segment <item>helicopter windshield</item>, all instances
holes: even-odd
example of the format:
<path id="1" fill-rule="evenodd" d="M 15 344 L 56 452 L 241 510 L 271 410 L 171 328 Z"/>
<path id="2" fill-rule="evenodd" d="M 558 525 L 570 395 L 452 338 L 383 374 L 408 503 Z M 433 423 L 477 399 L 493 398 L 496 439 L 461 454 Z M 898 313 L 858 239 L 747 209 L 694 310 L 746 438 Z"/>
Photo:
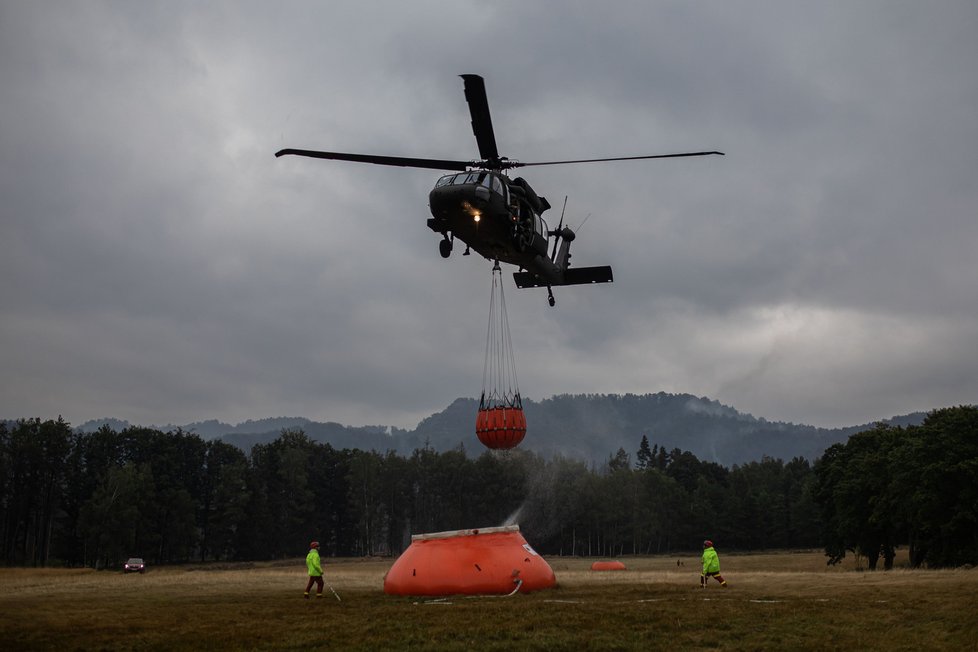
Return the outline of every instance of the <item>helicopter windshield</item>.
<path id="1" fill-rule="evenodd" d="M 486 170 L 477 171 L 446 175 L 438 179 L 435 185 L 436 188 L 448 185 L 476 184 L 488 187 L 501 193 L 502 185 L 497 178 L 488 173 Z"/>

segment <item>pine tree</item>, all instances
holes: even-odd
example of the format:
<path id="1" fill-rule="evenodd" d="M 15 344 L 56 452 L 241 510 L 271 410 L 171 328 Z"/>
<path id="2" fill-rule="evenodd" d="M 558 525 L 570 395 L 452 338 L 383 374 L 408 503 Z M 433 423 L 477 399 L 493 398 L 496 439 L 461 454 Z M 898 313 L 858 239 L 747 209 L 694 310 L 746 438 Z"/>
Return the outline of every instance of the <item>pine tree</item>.
<path id="1" fill-rule="evenodd" d="M 637 460 L 636 464 L 638 469 L 641 470 L 651 467 L 654 461 L 654 456 L 649 447 L 649 442 L 647 436 L 643 435 L 636 458 Z"/>

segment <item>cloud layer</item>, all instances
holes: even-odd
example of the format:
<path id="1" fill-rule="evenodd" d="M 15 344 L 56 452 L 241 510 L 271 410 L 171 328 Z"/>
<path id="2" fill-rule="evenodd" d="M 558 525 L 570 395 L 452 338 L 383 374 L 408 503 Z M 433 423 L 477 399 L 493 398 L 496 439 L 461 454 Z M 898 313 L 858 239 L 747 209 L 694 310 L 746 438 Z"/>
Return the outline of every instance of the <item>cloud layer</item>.
<path id="1" fill-rule="evenodd" d="M 537 399 L 564 392 L 686 392 L 708 396 L 765 418 L 834 426 L 977 400 L 978 394 L 978 184 L 977 59 L 978 5 L 966 2 L 907 3 L 620 2 L 610 8 L 589 3 L 303 3 L 3 3 L 0 7 L 0 370 L 0 417 L 63 415 L 73 422 L 110 415 L 146 424 L 296 415 L 318 420 L 411 427 L 458 396 L 479 395 L 492 263 L 475 257 L 440 259 L 435 235 L 425 227 L 427 195 L 437 172 L 273 157 L 282 146 L 445 159 L 477 156 L 459 73 L 484 75 L 500 153 L 527 161 L 718 149 L 727 157 L 527 169 L 525 177 L 558 208 L 568 194 L 567 220 L 575 228 L 587 219 L 574 248 L 576 265 L 612 264 L 616 281 L 611 286 L 559 288 L 554 310 L 543 292 L 505 286 L 522 392 Z"/>

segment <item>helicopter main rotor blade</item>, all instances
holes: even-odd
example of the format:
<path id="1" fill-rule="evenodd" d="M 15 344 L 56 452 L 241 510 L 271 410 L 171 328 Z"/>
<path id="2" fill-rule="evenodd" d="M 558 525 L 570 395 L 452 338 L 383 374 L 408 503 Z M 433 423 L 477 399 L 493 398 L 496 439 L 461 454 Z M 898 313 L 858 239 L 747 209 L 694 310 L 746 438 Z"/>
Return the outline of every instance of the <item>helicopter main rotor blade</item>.
<path id="1" fill-rule="evenodd" d="M 485 161 L 497 161 L 499 157 L 494 135 L 484 82 L 481 76 L 473 74 L 463 74 L 465 96 L 470 111 L 472 128 L 478 144 L 480 155 Z"/>
<path id="2" fill-rule="evenodd" d="M 480 162 L 416 158 L 369 155 L 294 149 L 284 149 L 276 152 L 275 156 L 292 155 L 324 159 L 368 163 L 391 166 L 420 168 L 427 169 L 465 171 L 471 167 L 477 167 Z"/>
<path id="3" fill-rule="evenodd" d="M 508 167 L 520 167 L 554 165 L 599 162 L 651 159 L 700 156 L 713 155 L 726 155 L 722 152 L 716 151 L 706 151 L 702 152 L 696 152 L 654 155 L 623 157 L 589 159 L 523 163 L 524 162 L 508 161 Z"/>

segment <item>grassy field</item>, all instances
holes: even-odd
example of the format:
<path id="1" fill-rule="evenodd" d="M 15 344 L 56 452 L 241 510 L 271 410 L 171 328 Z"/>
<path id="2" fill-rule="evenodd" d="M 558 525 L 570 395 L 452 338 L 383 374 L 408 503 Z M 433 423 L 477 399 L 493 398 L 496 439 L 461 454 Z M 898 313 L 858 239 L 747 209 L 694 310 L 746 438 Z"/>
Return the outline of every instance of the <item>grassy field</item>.
<path id="1" fill-rule="evenodd" d="M 152 569 L 144 575 L 84 570 L 0 569 L 0 648 L 12 650 L 54 649 L 58 650 L 355 649 L 537 650 L 726 649 L 777 650 L 977 650 L 978 570 L 864 572 L 850 559 L 840 567 L 827 567 L 819 551 L 736 555 L 719 553 L 729 588 L 698 589 L 698 557 L 621 557 L 627 571 L 591 572 L 591 559 L 548 558 L 559 579 L 557 588 L 511 597 L 404 598 L 384 595 L 381 583 L 392 560 L 327 560 L 327 579 L 343 599 L 302 600 L 305 578 L 303 559 L 251 565 L 215 565 Z"/>

